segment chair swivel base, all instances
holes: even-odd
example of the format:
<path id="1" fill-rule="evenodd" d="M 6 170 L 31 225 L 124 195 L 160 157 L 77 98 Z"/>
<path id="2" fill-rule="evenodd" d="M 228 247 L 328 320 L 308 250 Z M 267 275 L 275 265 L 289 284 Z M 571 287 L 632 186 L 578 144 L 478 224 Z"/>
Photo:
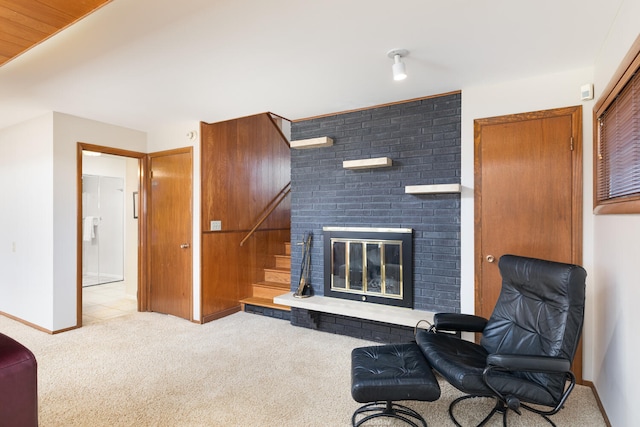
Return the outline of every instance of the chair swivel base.
<path id="1" fill-rule="evenodd" d="M 413 427 L 427 427 L 427 424 L 421 415 L 412 409 L 402 405 L 388 401 L 386 402 L 375 402 L 364 405 L 355 411 L 352 417 L 352 427 L 359 427 L 371 419 L 381 417 L 388 417 L 401 420 Z M 364 417 L 357 421 L 358 415 L 365 415 Z"/>
<path id="2" fill-rule="evenodd" d="M 492 417 L 496 414 L 502 414 L 503 422 L 503 427 L 507 427 L 507 416 L 509 412 L 509 408 L 499 399 L 489 396 L 467 395 L 458 398 L 451 402 L 449 409 L 449 415 L 452 422 L 458 427 L 463 427 L 454 416 L 453 409 L 457 404 L 465 400 L 478 398 L 483 399 L 491 399 L 495 400 L 495 405 L 488 414 L 476 427 L 481 427 L 487 424 Z M 546 413 L 534 409 L 522 403 L 521 408 L 525 409 L 538 414 L 553 427 L 557 425 L 546 415 L 551 415 L 551 413 Z"/>

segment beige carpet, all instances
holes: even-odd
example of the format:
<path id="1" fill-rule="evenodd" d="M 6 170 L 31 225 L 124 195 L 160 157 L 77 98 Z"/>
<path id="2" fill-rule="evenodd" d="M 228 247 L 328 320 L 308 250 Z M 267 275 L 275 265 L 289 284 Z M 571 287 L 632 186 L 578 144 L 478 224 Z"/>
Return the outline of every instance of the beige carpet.
<path id="1" fill-rule="evenodd" d="M 198 325 L 169 316 L 151 313 L 137 313 L 51 336 L 0 316 L 0 331 L 20 341 L 34 352 L 38 361 L 40 426 L 274 426 L 349 426 L 352 412 L 359 406 L 350 396 L 350 352 L 352 348 L 372 344 L 366 341 L 291 326 L 287 321 L 240 313 L 203 325 Z M 552 417 L 559 426 L 605 426 L 590 388 L 577 386 L 562 412 Z M 447 413 L 448 403 L 460 393 L 441 381 L 442 397 L 438 402 L 402 402 L 422 413 L 430 426 L 452 426 Z M 465 423 L 480 420 L 488 407 L 486 401 L 476 399 L 468 402 L 460 419 Z M 545 425 L 534 415 L 511 415 L 510 426 Z M 393 426 L 402 424 L 385 420 L 372 422 L 368 426 Z M 501 426 L 501 420 L 496 417 L 490 426 Z"/>

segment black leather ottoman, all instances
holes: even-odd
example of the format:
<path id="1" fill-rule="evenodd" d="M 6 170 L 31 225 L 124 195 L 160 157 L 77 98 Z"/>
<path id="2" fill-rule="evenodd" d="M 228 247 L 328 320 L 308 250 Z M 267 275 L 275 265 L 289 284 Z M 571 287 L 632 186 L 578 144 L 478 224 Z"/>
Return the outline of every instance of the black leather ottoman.
<path id="1" fill-rule="evenodd" d="M 428 426 L 422 416 L 412 409 L 392 402 L 402 400 L 433 401 L 440 397 L 440 388 L 431 368 L 417 344 L 411 343 L 355 348 L 352 352 L 351 393 L 355 401 L 362 403 L 369 403 L 355 411 L 352 417 L 352 426 L 358 427 L 370 419 L 380 417 L 390 417 L 400 419 L 415 427 L 419 427 L 414 418 L 424 427 Z M 357 420 L 362 414 L 363 418 Z"/>

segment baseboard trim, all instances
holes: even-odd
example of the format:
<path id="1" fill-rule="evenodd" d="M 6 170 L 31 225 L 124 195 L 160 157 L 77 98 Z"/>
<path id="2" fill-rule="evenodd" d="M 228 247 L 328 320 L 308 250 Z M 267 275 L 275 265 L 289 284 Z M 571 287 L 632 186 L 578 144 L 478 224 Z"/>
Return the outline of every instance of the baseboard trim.
<path id="1" fill-rule="evenodd" d="M 611 427 L 611 424 L 609 420 L 605 410 L 600 399 L 596 388 L 593 382 L 585 380 L 583 380 L 583 385 L 589 387 L 592 391 L 596 400 L 598 406 L 602 414 L 607 427 Z"/>
<path id="2" fill-rule="evenodd" d="M 48 334 L 52 334 L 57 333 L 62 331 L 52 331 L 20 318 L 0 311 L 0 315 L 23 324 L 27 326 Z"/>
<path id="3" fill-rule="evenodd" d="M 207 323 L 211 321 L 216 320 L 220 318 L 225 317 L 234 313 L 241 311 L 241 307 L 239 305 L 235 307 L 234 307 L 224 310 L 211 314 L 204 316 L 203 315 L 202 323 Z"/>

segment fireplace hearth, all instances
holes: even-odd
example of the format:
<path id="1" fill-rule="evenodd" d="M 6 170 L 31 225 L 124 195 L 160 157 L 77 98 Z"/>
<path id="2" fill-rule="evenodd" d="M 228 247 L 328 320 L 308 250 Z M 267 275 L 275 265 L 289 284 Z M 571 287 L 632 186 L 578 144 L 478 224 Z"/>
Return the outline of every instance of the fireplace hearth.
<path id="1" fill-rule="evenodd" d="M 363 301 L 388 305 L 413 308 L 413 302 L 412 229 L 399 228 L 324 227 L 324 296 Z"/>

